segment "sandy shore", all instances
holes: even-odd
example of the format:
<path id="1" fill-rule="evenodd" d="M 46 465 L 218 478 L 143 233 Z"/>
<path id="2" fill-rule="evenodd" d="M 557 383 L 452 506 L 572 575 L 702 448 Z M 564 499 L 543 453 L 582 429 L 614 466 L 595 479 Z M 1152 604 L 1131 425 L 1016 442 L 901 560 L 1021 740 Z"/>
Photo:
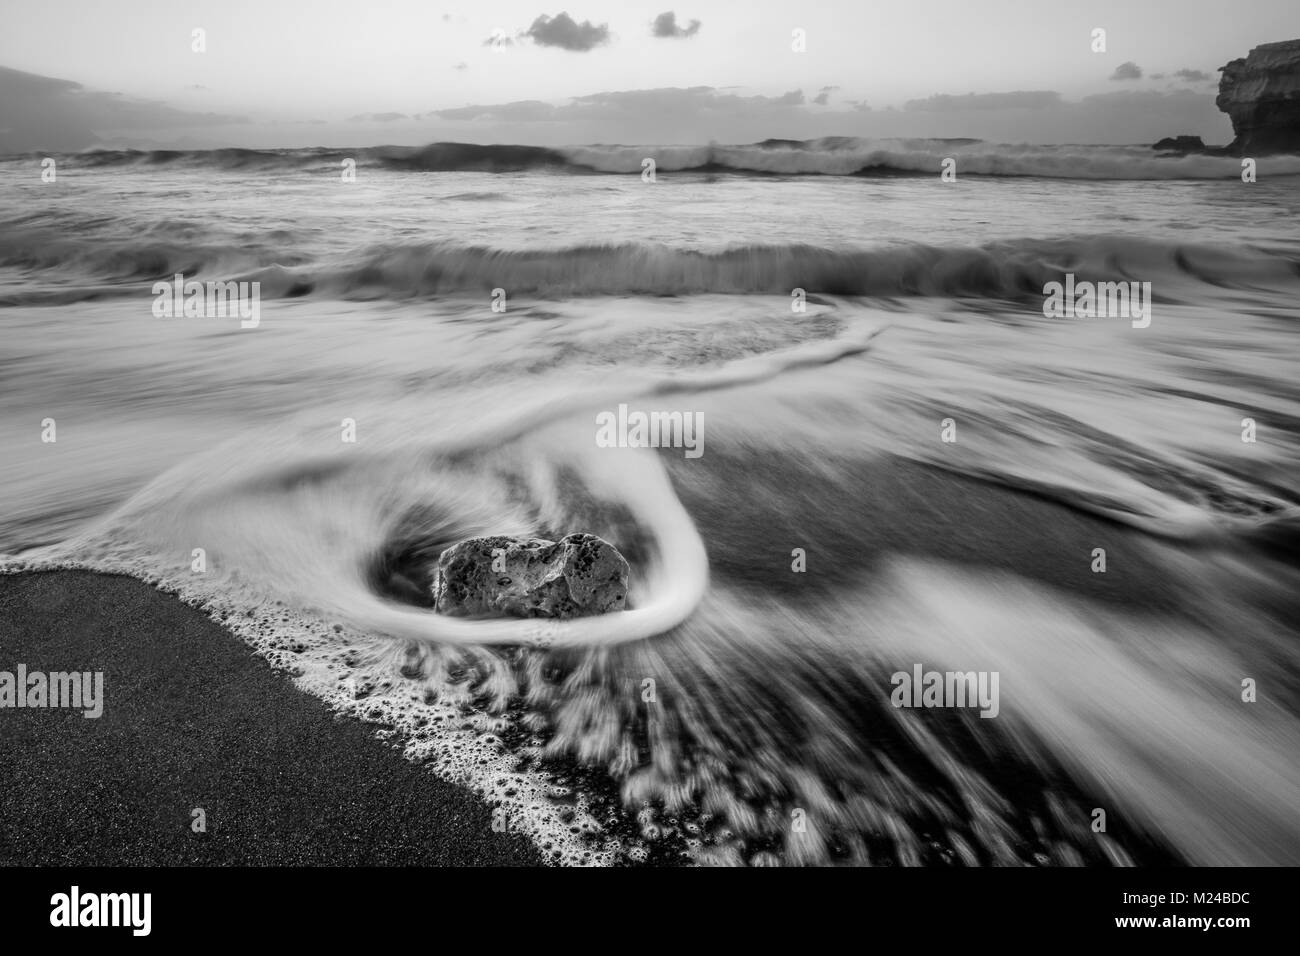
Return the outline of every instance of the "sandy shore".
<path id="1" fill-rule="evenodd" d="M 469 791 L 441 780 L 374 736 L 374 727 L 335 716 L 203 614 L 134 579 L 77 572 L 0 576 L 0 670 L 103 671 L 106 703 L 98 720 L 69 709 L 0 709 L 0 865 L 538 865 L 542 857 L 524 836 L 492 832 L 490 809 Z M 191 830 L 196 807 L 206 812 L 206 833 Z"/>

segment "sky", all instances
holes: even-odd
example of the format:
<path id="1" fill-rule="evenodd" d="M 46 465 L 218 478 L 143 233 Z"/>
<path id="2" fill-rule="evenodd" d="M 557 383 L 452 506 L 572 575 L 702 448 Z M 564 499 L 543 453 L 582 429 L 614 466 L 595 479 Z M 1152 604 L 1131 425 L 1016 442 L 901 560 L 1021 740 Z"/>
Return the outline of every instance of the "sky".
<path id="1" fill-rule="evenodd" d="M 933 0 L 879 3 L 868 0 L 671 0 L 547 4 L 550 0 L 484 0 L 470 4 L 428 0 L 49 0 L 25 5 L 7 3 L 0 46 L 0 149 L 83 148 L 89 145 L 156 147 L 418 144 L 442 139 L 551 145 L 594 142 L 696 143 L 821 136 L 969 136 L 1011 142 L 1141 142 L 1184 132 L 1227 143 L 1232 128 L 1213 104 L 1220 66 L 1261 43 L 1300 37 L 1300 9 L 1293 0 Z M 1106 51 L 1093 51 L 1096 28 L 1105 29 Z M 203 30 L 203 51 L 195 51 L 194 30 Z M 795 30 L 803 30 L 804 50 L 795 50 Z"/>

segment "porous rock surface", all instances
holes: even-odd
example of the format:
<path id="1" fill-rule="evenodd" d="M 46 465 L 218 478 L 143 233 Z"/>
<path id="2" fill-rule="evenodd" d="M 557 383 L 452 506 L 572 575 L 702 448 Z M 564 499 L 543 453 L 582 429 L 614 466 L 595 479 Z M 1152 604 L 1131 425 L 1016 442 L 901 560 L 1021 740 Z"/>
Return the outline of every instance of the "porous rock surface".
<path id="1" fill-rule="evenodd" d="M 542 539 L 499 536 L 468 539 L 445 550 L 439 558 L 433 584 L 435 611 L 452 616 L 573 618 L 607 613 L 625 609 L 630 565 L 611 544 L 592 534 L 571 534 L 556 542 Z"/>

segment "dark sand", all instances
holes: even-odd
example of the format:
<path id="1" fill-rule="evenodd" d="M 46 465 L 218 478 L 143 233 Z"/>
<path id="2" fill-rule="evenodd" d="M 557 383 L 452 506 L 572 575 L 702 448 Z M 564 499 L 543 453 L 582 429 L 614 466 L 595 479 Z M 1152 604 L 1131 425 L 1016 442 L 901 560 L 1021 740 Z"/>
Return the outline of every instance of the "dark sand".
<path id="1" fill-rule="evenodd" d="M 135 579 L 76 572 L 0 576 L 0 670 L 104 671 L 106 705 L 100 719 L 85 719 L 79 710 L 0 709 L 0 865 L 540 865 L 542 856 L 524 836 L 492 832 L 490 809 L 468 790 L 441 780 L 375 737 L 375 727 L 335 715 L 203 614 Z M 191 832 L 191 810 L 206 810 L 207 833 Z"/>

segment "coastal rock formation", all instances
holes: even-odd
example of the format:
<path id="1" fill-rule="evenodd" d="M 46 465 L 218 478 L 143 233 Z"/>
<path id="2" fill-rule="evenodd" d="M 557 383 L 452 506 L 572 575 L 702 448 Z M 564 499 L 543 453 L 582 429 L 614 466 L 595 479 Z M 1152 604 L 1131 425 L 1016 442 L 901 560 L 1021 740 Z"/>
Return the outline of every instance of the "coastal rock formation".
<path id="1" fill-rule="evenodd" d="M 1223 67 L 1216 104 L 1231 119 L 1235 138 L 1229 150 L 1238 155 L 1284 152 L 1300 154 L 1300 39 L 1260 45 L 1251 50 L 1247 57 L 1233 60 Z"/>
<path id="2" fill-rule="evenodd" d="M 1152 148 L 1158 151 L 1170 151 L 1182 153 L 1195 152 L 1202 152 L 1206 150 L 1205 144 L 1199 136 L 1189 135 L 1180 135 L 1175 137 L 1167 137 L 1155 143 Z"/>
<path id="3" fill-rule="evenodd" d="M 592 534 L 571 534 L 557 542 L 500 536 L 469 539 L 443 551 L 438 561 L 433 587 L 435 611 L 452 616 L 494 616 L 572 618 L 621 610 L 625 607 L 630 565 L 611 544 Z"/>

